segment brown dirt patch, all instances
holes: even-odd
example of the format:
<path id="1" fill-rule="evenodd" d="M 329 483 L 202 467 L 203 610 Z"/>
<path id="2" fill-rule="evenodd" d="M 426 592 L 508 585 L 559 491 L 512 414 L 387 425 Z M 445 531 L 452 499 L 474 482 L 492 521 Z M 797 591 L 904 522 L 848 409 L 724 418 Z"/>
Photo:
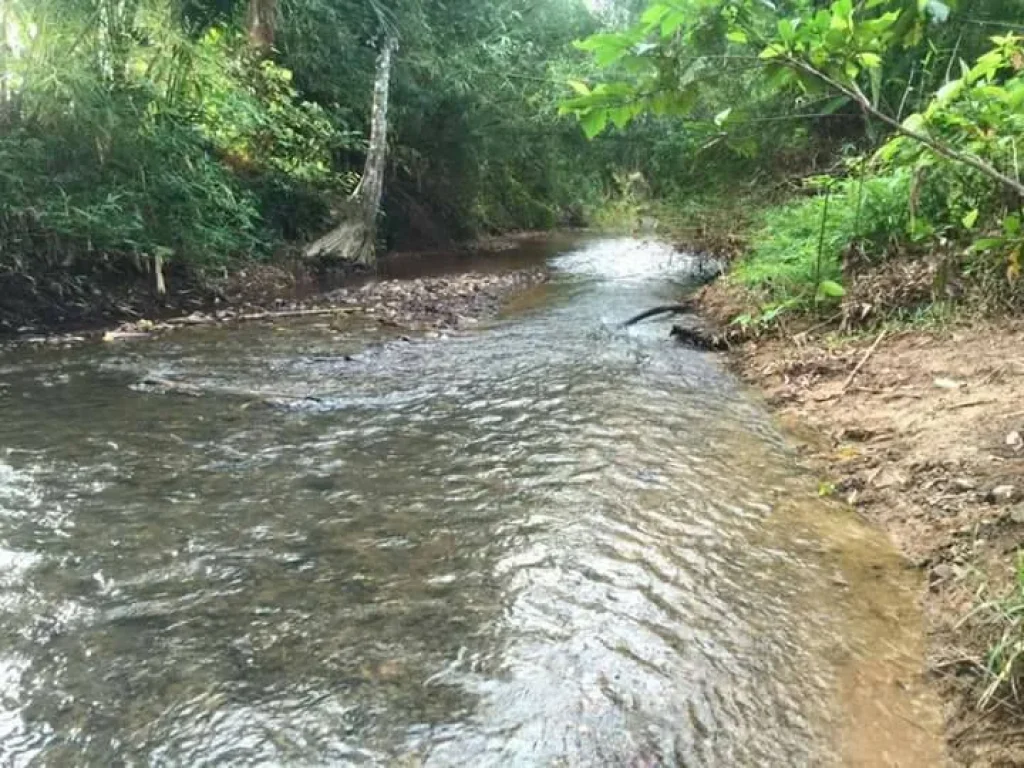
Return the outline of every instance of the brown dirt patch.
<path id="1" fill-rule="evenodd" d="M 843 387 L 878 335 L 838 341 L 828 336 L 775 338 L 750 341 L 733 348 L 732 359 L 740 375 L 757 386 L 834 487 L 868 519 L 884 528 L 907 558 L 927 576 L 922 598 L 930 641 L 929 666 L 947 702 L 947 738 L 951 754 L 959 764 L 974 766 L 1024 765 L 1024 707 L 1005 701 L 990 712 L 979 712 L 975 702 L 984 677 L 979 665 L 993 636 L 979 621 L 962 621 L 980 597 L 1002 594 L 1012 582 L 1017 551 L 1024 546 L 1024 386 L 1024 322 L 1008 321 L 970 324 L 940 332 L 894 331 L 886 335 L 849 384 Z M 712 289 L 712 316 L 735 314 L 725 293 Z"/>

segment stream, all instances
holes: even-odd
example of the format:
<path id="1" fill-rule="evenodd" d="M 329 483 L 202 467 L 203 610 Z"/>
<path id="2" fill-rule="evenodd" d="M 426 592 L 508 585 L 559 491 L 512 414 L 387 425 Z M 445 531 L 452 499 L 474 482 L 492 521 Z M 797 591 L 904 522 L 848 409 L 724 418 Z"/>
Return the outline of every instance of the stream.
<path id="1" fill-rule="evenodd" d="M 549 260 L 553 280 L 513 301 L 500 318 L 466 334 L 376 341 L 366 328 L 335 331 L 315 322 L 184 330 L 156 339 L 58 349 L 12 349 L 0 355 L 0 764 L 9 765 L 786 766 L 942 766 L 940 711 L 923 683 L 916 577 L 877 533 L 820 491 L 761 403 L 726 371 L 720 358 L 671 343 L 666 319 L 622 329 L 616 323 L 646 307 L 677 300 L 694 260 L 655 242 L 557 239 L 523 248 L 522 263 Z M 201 398 L 156 392 L 139 385 L 148 375 L 184 379 L 204 388 Z M 237 396 L 240 390 L 274 396 L 278 408 Z"/>

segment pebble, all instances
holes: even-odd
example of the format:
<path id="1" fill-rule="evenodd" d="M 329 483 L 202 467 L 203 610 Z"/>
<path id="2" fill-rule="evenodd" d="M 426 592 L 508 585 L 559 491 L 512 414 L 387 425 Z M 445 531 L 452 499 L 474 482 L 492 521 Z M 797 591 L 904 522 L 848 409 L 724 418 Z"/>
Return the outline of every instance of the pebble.
<path id="1" fill-rule="evenodd" d="M 1012 509 L 1009 516 L 1012 522 L 1019 524 L 1024 524 L 1024 505 L 1018 505 Z"/>
<path id="2" fill-rule="evenodd" d="M 964 492 L 976 490 L 977 486 L 976 481 L 971 478 L 965 477 L 958 477 L 953 479 L 952 484 L 956 490 Z"/>

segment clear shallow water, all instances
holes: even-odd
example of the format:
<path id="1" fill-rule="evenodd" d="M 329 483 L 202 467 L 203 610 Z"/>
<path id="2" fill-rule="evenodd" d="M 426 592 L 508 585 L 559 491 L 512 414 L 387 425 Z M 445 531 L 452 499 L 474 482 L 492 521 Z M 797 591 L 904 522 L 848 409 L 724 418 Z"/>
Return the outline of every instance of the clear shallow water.
<path id="1" fill-rule="evenodd" d="M 763 411 L 711 357 L 669 343 L 664 322 L 620 330 L 614 324 L 643 308 L 675 299 L 689 260 L 661 246 L 632 240 L 597 240 L 553 256 L 554 280 L 516 302 L 502 320 L 466 336 L 373 344 L 365 328 L 336 333 L 312 324 L 177 333 L 161 340 L 58 351 L 9 353 L 0 366 L 0 756 L 9 764 L 580 766 L 937 765 L 937 711 L 917 681 L 919 646 L 912 582 L 880 538 L 816 497 L 817 482 L 801 470 Z M 185 379 L 208 392 L 198 399 L 154 392 L 139 383 L 153 375 Z M 276 397 L 276 409 L 244 392 Z"/>

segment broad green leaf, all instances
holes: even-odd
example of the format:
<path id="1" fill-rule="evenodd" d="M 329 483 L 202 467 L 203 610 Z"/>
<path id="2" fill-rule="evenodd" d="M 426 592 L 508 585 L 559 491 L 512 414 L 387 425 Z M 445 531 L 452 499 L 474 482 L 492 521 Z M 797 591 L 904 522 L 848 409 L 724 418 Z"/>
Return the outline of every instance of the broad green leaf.
<path id="1" fill-rule="evenodd" d="M 976 208 L 973 209 L 963 216 L 962 221 L 963 226 L 967 229 L 972 229 L 976 222 L 980 211 Z"/>
<path id="2" fill-rule="evenodd" d="M 786 49 L 779 45 L 775 44 L 771 44 L 759 53 L 759 58 L 764 59 L 777 58 L 786 55 Z"/>
<path id="3" fill-rule="evenodd" d="M 670 6 L 660 3 L 654 3 L 641 15 L 641 23 L 649 30 L 660 24 L 663 18 L 673 10 Z"/>
<path id="4" fill-rule="evenodd" d="M 608 114 L 606 110 L 599 110 L 595 109 L 583 116 L 580 120 L 581 126 L 587 138 L 592 139 L 602 132 L 606 127 L 608 120 Z"/>
<path id="5" fill-rule="evenodd" d="M 1017 214 L 1010 214 L 1003 219 L 1003 229 L 1006 234 L 1011 237 L 1019 235 L 1021 231 L 1021 217 Z"/>
<path id="6" fill-rule="evenodd" d="M 668 37 L 675 33 L 678 28 L 685 22 L 686 18 L 685 14 L 680 11 L 673 11 L 663 19 L 662 18 L 660 31 L 663 38 Z"/>
<path id="7" fill-rule="evenodd" d="M 991 250 L 1000 247 L 1005 244 L 1005 240 L 1002 238 L 993 238 L 982 238 L 975 241 L 971 245 L 970 250 L 976 252 L 982 252 Z"/>
<path id="8" fill-rule="evenodd" d="M 726 38 L 731 42 L 742 44 L 748 44 L 748 38 L 746 33 L 741 30 L 732 30 L 727 33 Z"/>
<path id="9" fill-rule="evenodd" d="M 590 88 L 583 82 L 579 80 L 571 79 L 568 81 L 568 85 L 578 94 L 585 96 L 589 96 L 591 92 Z"/>
<path id="10" fill-rule="evenodd" d="M 878 68 L 881 64 L 881 57 L 877 54 L 869 52 L 858 54 L 858 59 L 863 66 L 870 68 Z"/>
<path id="11" fill-rule="evenodd" d="M 839 283 L 829 280 L 822 280 L 818 286 L 818 294 L 825 297 L 840 298 L 845 296 L 845 290 Z"/>
<path id="12" fill-rule="evenodd" d="M 781 19 L 777 25 L 780 38 L 788 45 L 791 45 L 795 38 L 795 30 L 792 22 L 788 19 Z"/>
<path id="13" fill-rule="evenodd" d="M 732 111 L 732 108 L 728 108 L 715 115 L 713 121 L 716 126 L 722 126 L 729 117 Z"/>
<path id="14" fill-rule="evenodd" d="M 621 130 L 626 127 L 634 115 L 633 109 L 628 106 L 623 106 L 610 109 L 608 113 L 613 124 Z"/>

